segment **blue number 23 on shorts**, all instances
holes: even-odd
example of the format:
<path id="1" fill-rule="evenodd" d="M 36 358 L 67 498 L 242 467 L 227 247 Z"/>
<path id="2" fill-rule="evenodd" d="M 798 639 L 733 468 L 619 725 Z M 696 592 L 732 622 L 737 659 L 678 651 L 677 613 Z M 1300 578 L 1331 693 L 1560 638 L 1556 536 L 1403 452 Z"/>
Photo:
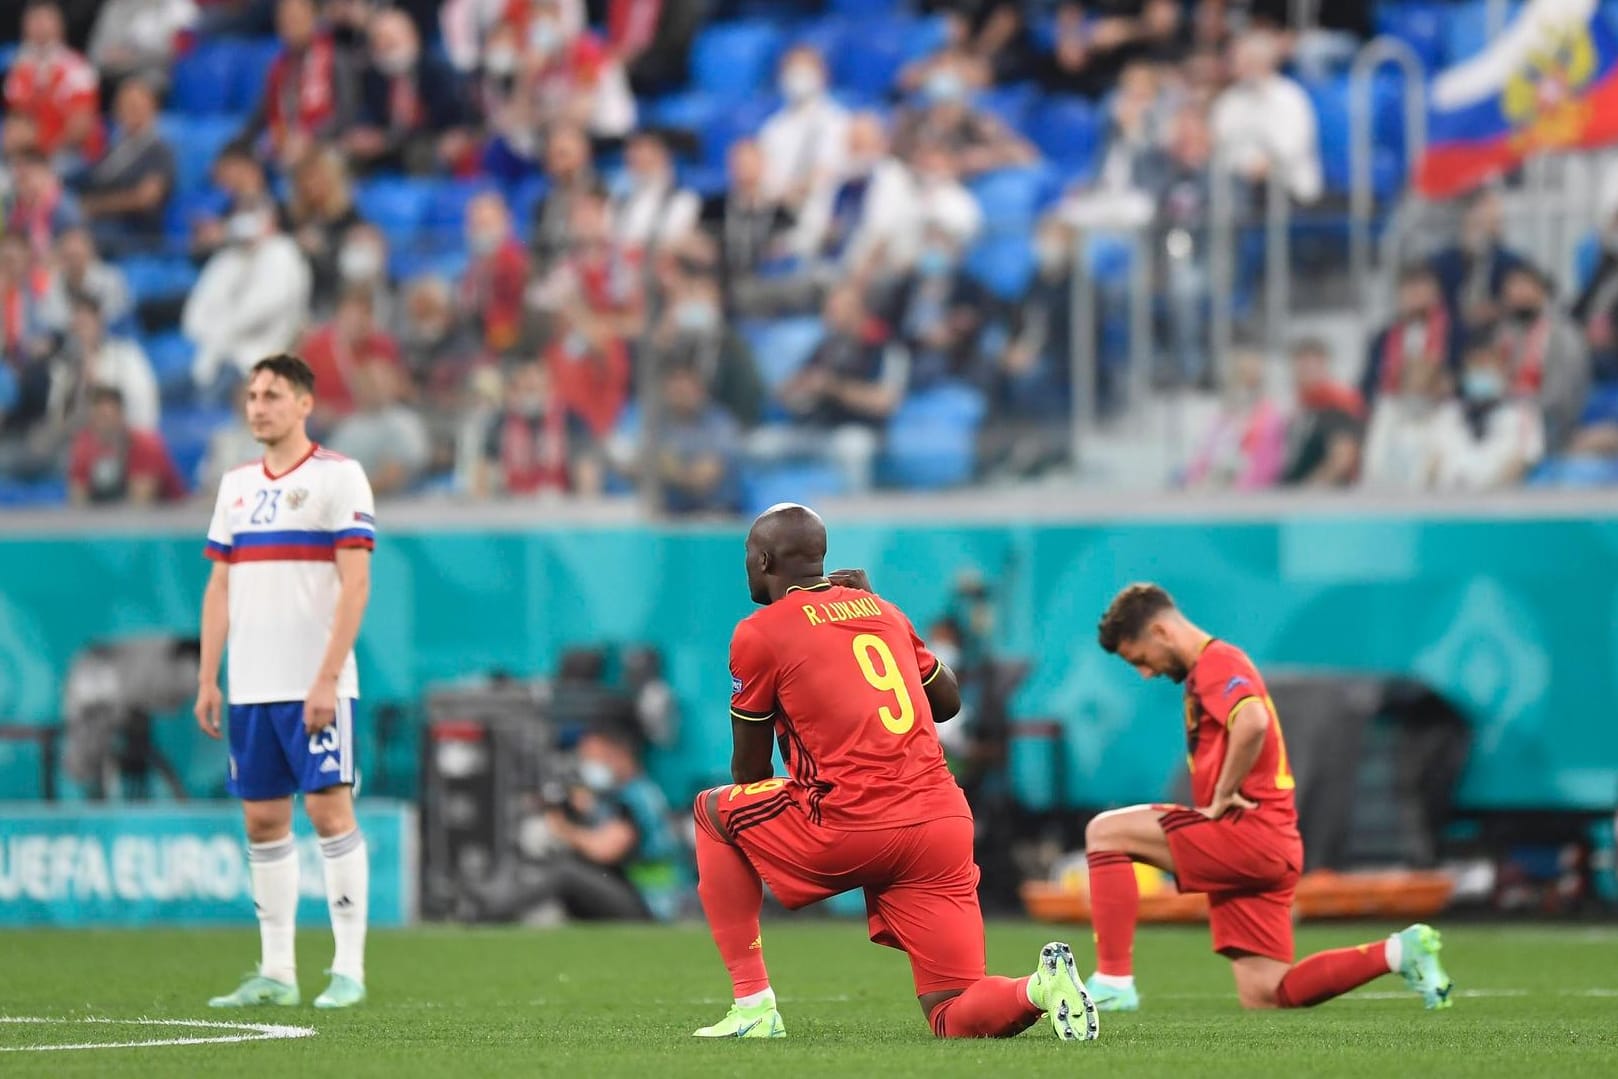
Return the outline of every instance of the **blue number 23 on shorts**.
<path id="1" fill-rule="evenodd" d="M 355 766 L 352 727 L 353 700 L 338 699 L 334 724 L 311 736 L 304 727 L 302 702 L 235 704 L 229 706 L 230 792 L 242 800 L 265 800 L 285 797 L 299 791 L 313 792 L 354 782 Z"/>

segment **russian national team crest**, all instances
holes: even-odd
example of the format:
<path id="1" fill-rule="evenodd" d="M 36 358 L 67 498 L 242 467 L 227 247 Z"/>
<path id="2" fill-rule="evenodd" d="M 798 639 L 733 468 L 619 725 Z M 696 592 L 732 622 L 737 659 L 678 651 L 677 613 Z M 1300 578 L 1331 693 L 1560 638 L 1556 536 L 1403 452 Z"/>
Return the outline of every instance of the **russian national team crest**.
<path id="1" fill-rule="evenodd" d="M 295 511 L 301 509 L 306 502 L 309 496 L 309 490 L 302 488 L 296 488 L 289 491 L 287 495 L 287 504 L 290 509 Z"/>

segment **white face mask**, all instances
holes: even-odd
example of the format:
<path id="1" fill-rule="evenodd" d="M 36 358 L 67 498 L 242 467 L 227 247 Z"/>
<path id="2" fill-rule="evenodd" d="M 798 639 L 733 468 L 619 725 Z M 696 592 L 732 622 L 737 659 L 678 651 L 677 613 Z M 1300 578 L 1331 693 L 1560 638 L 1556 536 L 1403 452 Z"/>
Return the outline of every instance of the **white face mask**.
<path id="1" fill-rule="evenodd" d="M 509 76 L 515 72 L 517 65 L 517 52 L 509 46 L 497 46 L 488 51 L 484 60 L 484 66 L 487 73 L 497 77 Z"/>
<path id="2" fill-rule="evenodd" d="M 581 782 L 592 791 L 599 793 L 611 791 L 616 787 L 616 778 L 611 768 L 605 763 L 595 760 L 584 760 L 579 763 L 578 769 Z"/>
<path id="3" fill-rule="evenodd" d="M 793 102 L 801 102 L 820 93 L 824 85 L 820 72 L 812 67 L 801 65 L 789 68 L 783 72 L 780 82 L 780 91 L 785 98 Z"/>
<path id="4" fill-rule="evenodd" d="M 492 229 L 473 230 L 468 237 L 469 246 L 473 252 L 479 255 L 488 255 L 497 250 L 502 244 L 504 237 L 500 232 Z"/>
<path id="5" fill-rule="evenodd" d="M 529 33 L 529 46 L 539 55 L 547 57 L 555 53 L 562 43 L 562 35 L 558 26 L 550 19 L 539 19 L 531 25 Z"/>
<path id="6" fill-rule="evenodd" d="M 346 281 L 367 281 L 375 279 L 382 267 L 382 256 L 380 250 L 370 243 L 361 244 L 351 243 L 344 246 L 339 252 L 338 265 L 340 276 Z"/>
<path id="7" fill-rule="evenodd" d="M 417 58 L 416 54 L 412 51 L 399 50 L 381 54 L 374 59 L 377 67 L 383 74 L 394 77 L 402 75 L 410 71 L 415 65 Z"/>
<path id="8" fill-rule="evenodd" d="M 227 235 L 230 241 L 238 243 L 248 243 L 259 239 L 266 231 L 266 219 L 264 214 L 256 209 L 234 213 L 230 218 L 227 225 Z"/>

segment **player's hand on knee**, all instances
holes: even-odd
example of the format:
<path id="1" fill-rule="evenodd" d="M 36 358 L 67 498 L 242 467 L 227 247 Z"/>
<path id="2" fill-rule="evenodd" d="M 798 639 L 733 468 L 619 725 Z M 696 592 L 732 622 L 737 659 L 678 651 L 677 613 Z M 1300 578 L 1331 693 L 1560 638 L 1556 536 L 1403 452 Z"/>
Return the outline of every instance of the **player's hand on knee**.
<path id="1" fill-rule="evenodd" d="M 307 734 L 314 735 L 332 726 L 335 721 L 336 705 L 336 692 L 335 683 L 322 680 L 312 687 L 305 699 L 304 712 L 304 723 Z"/>
<path id="2" fill-rule="evenodd" d="M 841 569 L 828 574 L 828 579 L 833 585 L 874 593 L 866 571 L 862 569 Z"/>
<path id="3" fill-rule="evenodd" d="M 194 711 L 199 726 L 204 733 L 215 740 L 221 737 L 220 717 L 222 708 L 222 693 L 216 684 L 200 685 Z"/>

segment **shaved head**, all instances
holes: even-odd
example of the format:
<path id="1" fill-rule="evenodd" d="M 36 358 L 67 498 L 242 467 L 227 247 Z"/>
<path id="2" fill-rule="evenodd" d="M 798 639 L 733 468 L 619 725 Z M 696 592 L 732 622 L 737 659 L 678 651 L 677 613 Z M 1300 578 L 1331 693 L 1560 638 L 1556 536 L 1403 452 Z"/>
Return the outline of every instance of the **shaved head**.
<path id="1" fill-rule="evenodd" d="M 746 564 L 750 594 L 755 603 L 766 604 L 772 602 L 793 585 L 823 579 L 828 530 L 819 515 L 807 507 L 793 503 L 780 503 L 769 508 L 757 517 L 750 528 L 746 545 Z"/>

